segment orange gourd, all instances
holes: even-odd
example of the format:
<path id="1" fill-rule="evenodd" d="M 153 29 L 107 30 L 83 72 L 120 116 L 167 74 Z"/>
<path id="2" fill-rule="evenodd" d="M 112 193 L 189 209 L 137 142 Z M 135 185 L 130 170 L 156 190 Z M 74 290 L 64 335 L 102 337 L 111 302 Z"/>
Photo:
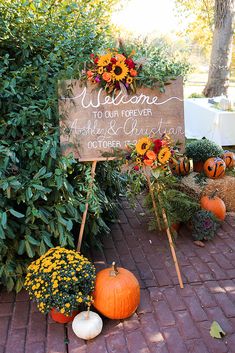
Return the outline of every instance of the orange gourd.
<path id="1" fill-rule="evenodd" d="M 223 221 L 225 219 L 226 213 L 226 207 L 224 201 L 216 195 L 216 194 L 218 190 L 216 189 L 212 194 L 208 196 L 206 195 L 201 198 L 200 203 L 201 207 L 206 210 L 210 211 L 219 219 Z"/>
<path id="2" fill-rule="evenodd" d="M 203 168 L 206 175 L 209 178 L 215 179 L 221 177 L 225 174 L 226 165 L 223 159 L 222 159 L 218 157 L 212 157 L 208 159 L 207 159 L 205 163 L 204 164 L 204 168 Z"/>
<path id="3" fill-rule="evenodd" d="M 234 153 L 230 151 L 225 151 L 223 155 L 223 159 L 225 163 L 227 168 L 233 168 L 235 165 L 235 153 Z"/>
<path id="4" fill-rule="evenodd" d="M 178 159 L 172 158 L 169 159 L 169 164 L 171 171 L 173 175 L 179 175 L 184 176 L 190 173 L 191 166 L 190 163 L 189 159 L 186 157 L 182 157 Z"/>
<path id="5" fill-rule="evenodd" d="M 129 271 L 123 268 L 117 268 L 114 262 L 111 269 L 105 269 L 98 272 L 95 283 L 95 288 L 93 296 L 94 300 L 93 304 L 96 309 L 102 314 L 107 317 L 111 319 L 122 319 L 127 318 L 133 314 L 137 308 L 140 302 L 140 287 L 138 281 L 134 275 Z"/>

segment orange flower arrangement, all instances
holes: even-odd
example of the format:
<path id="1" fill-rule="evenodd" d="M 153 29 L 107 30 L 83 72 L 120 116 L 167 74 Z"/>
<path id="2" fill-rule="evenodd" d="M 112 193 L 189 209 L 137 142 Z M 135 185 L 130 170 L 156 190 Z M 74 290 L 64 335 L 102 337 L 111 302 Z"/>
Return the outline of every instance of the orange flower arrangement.
<path id="1" fill-rule="evenodd" d="M 136 92 L 136 82 L 141 66 L 136 63 L 132 58 L 133 52 L 129 55 L 119 53 L 115 50 L 109 51 L 103 55 L 97 55 L 91 54 L 91 62 L 89 68 L 86 72 L 86 78 L 91 82 L 99 85 L 105 89 L 108 94 L 114 93 L 120 89 L 126 92 Z"/>
<path id="2" fill-rule="evenodd" d="M 168 163 L 170 158 L 176 153 L 176 149 L 170 136 L 164 134 L 161 138 L 157 139 L 158 138 L 142 137 L 140 138 L 135 145 L 127 145 L 126 163 L 135 171 L 139 171 L 143 168 L 149 167 L 153 170 L 158 169 L 163 172 L 168 170 Z"/>

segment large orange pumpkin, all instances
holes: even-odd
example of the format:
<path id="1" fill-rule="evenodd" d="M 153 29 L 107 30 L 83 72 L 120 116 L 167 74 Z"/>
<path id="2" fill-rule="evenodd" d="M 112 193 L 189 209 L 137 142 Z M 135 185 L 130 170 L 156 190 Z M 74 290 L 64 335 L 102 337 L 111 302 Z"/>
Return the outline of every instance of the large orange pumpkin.
<path id="1" fill-rule="evenodd" d="M 217 196 L 215 196 L 217 191 L 216 189 L 212 194 L 208 196 L 206 195 L 201 198 L 200 203 L 200 204 L 202 208 L 212 212 L 217 218 L 223 221 L 225 219 L 226 213 L 226 207 L 223 200 Z"/>
<path id="2" fill-rule="evenodd" d="M 225 174 L 226 165 L 223 159 L 222 159 L 218 157 L 212 157 L 208 159 L 207 159 L 205 163 L 204 164 L 204 171 L 207 177 L 214 179 L 221 177 Z"/>
<path id="3" fill-rule="evenodd" d="M 105 269 L 98 272 L 95 283 L 94 300 L 93 304 L 96 309 L 102 314 L 107 317 L 111 319 L 122 319 L 127 318 L 133 314 L 137 308 L 140 302 L 140 287 L 138 281 L 134 275 L 129 271 L 123 268 L 117 268 L 114 262 L 111 269 Z"/>
<path id="4" fill-rule="evenodd" d="M 223 159 L 225 163 L 227 168 L 231 168 L 235 166 L 235 153 L 226 150 L 223 155 Z"/>

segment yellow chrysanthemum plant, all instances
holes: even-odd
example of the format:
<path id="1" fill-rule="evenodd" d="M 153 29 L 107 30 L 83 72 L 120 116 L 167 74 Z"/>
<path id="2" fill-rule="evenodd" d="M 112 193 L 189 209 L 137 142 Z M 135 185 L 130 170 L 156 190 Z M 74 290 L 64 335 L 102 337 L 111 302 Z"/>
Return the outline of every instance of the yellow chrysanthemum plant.
<path id="1" fill-rule="evenodd" d="M 141 64 L 138 64 L 133 58 L 134 52 L 130 53 L 130 56 L 123 53 L 121 54 L 116 50 L 108 50 L 108 52 L 102 55 L 91 54 L 91 61 L 88 65 L 89 68 L 86 72 L 86 78 L 91 82 L 101 87 L 109 94 L 115 93 L 121 90 L 127 92 L 136 92 L 136 82 L 138 78 L 138 75 L 141 69 Z"/>
<path id="2" fill-rule="evenodd" d="M 171 137 L 167 134 L 163 134 L 161 138 L 157 138 L 145 136 L 139 139 L 136 144 L 132 144 L 127 146 L 126 159 L 126 165 L 132 170 L 138 172 L 145 171 L 150 169 L 153 175 L 156 176 L 161 172 L 166 172 L 169 168 L 168 169 L 170 159 L 177 153 L 177 148 L 174 143 Z"/>
<path id="3" fill-rule="evenodd" d="M 93 300 L 92 295 L 94 289 L 95 273 L 95 267 L 87 258 L 75 251 L 66 249 L 61 247 L 56 247 L 50 249 L 43 255 L 28 266 L 27 273 L 24 285 L 29 294 L 30 298 L 35 301 L 40 312 L 47 314 L 51 309 L 55 309 L 59 312 L 66 315 L 70 315 L 72 311 L 77 310 L 83 306 L 90 306 Z"/>

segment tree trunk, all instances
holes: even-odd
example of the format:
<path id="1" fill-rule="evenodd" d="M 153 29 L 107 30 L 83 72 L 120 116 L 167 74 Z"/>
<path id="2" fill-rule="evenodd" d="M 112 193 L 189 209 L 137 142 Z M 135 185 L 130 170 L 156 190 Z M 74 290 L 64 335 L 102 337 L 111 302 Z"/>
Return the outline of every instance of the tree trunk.
<path id="1" fill-rule="evenodd" d="M 208 80 L 203 92 L 206 97 L 210 97 L 219 96 L 223 94 L 226 95 L 229 83 L 230 68 L 232 53 L 233 26 L 234 12 L 234 8 L 235 0 L 215 0 L 215 25 L 213 35 L 212 47 Z"/>

